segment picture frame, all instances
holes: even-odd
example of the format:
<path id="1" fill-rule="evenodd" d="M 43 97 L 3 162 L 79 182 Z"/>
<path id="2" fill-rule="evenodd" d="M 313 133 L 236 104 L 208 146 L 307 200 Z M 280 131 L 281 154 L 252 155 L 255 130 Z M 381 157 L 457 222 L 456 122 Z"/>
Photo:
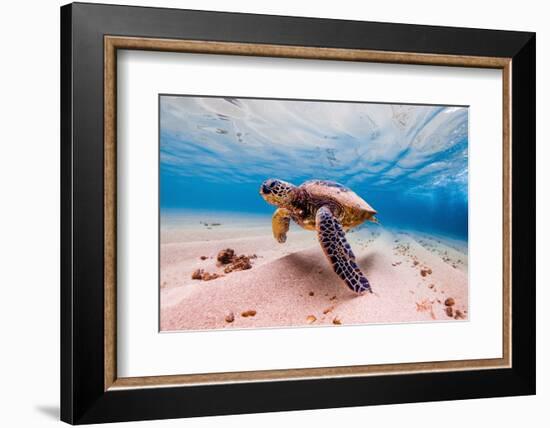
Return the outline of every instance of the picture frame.
<path id="1" fill-rule="evenodd" d="M 77 424 L 400 403 L 535 394 L 535 33 L 229 13 L 74 3 L 61 7 L 61 420 Z M 503 168 L 503 223 L 502 358 L 288 369 L 134 377 L 117 376 L 117 119 L 117 52 L 122 50 L 242 56 L 497 69 L 502 71 L 502 135 L 503 158 L 493 160 Z"/>

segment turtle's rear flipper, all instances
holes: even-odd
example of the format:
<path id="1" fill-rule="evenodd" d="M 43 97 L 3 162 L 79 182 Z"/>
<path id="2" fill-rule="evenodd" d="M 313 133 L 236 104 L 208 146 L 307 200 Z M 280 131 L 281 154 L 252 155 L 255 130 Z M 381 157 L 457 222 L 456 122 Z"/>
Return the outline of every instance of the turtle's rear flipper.
<path id="1" fill-rule="evenodd" d="M 372 292 L 369 282 L 357 265 L 355 261 L 355 256 L 349 244 L 346 240 L 344 231 L 339 221 L 333 215 L 329 207 L 323 206 L 317 211 L 316 218 L 316 227 L 319 241 L 336 274 L 343 280 L 350 289 L 357 293 L 361 293 L 367 291 Z"/>

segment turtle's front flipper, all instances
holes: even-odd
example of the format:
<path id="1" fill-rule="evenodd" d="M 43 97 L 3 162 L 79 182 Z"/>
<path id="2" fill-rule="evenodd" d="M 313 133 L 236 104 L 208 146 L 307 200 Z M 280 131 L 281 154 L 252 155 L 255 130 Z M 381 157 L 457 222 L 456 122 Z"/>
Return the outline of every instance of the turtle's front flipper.
<path id="1" fill-rule="evenodd" d="M 350 246 L 345 237 L 345 234 L 341 224 L 333 215 L 329 207 L 324 206 L 317 210 L 316 219 L 316 227 L 319 241 L 336 274 L 344 281 L 349 288 L 355 292 L 360 293 L 366 291 L 372 292 L 369 282 L 357 265 L 355 261 L 355 256 Z"/>
<path id="2" fill-rule="evenodd" d="M 286 242 L 286 234 L 289 229 L 290 218 L 289 211 L 284 208 L 278 208 L 273 215 L 272 220 L 272 229 L 274 238 L 280 243 Z"/>

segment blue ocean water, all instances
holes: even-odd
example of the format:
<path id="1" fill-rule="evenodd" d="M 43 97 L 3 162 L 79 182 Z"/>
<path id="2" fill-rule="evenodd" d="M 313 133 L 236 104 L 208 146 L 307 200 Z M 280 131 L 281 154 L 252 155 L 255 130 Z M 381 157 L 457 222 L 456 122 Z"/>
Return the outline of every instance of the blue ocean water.
<path id="1" fill-rule="evenodd" d="M 466 240 L 468 235 L 468 107 L 315 101 L 207 97 L 161 95 L 160 100 L 160 195 L 161 213 L 181 209 L 270 215 L 275 210 L 258 195 L 260 184 L 267 178 L 277 178 L 296 184 L 312 179 L 332 180 L 348 186 L 377 210 L 381 224 L 387 227 L 448 235 Z"/>

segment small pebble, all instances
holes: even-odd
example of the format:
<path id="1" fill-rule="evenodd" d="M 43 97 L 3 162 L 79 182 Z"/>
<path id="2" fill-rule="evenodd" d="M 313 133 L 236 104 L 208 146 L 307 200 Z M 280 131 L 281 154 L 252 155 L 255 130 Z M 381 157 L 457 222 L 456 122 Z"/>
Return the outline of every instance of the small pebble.
<path id="1" fill-rule="evenodd" d="M 203 260 L 205 260 L 209 257 L 202 255 L 204 256 L 200 256 L 200 259 Z"/>
<path id="2" fill-rule="evenodd" d="M 314 292 L 312 291 L 310 291 L 309 294 L 309 296 L 314 296 Z"/>
<path id="3" fill-rule="evenodd" d="M 199 280 L 201 280 L 203 276 L 204 271 L 202 270 L 204 269 L 198 269 L 194 271 L 192 275 L 192 279 Z"/>
<path id="4" fill-rule="evenodd" d="M 312 324 L 313 323 L 317 320 L 315 316 L 313 315 L 309 315 L 306 319 L 306 321 L 308 324 Z"/>
<path id="5" fill-rule="evenodd" d="M 228 323 L 232 323 L 234 320 L 235 319 L 234 314 L 235 313 L 232 312 L 228 313 L 225 317 L 225 321 Z"/>
<path id="6" fill-rule="evenodd" d="M 445 313 L 448 315 L 446 316 L 453 317 L 453 310 L 451 306 L 447 306 L 445 309 Z"/>
<path id="7" fill-rule="evenodd" d="M 328 308 L 327 307 L 324 311 L 323 309 L 323 314 L 325 314 L 325 315 L 332 311 L 335 308 L 332 306 Z"/>
<path id="8" fill-rule="evenodd" d="M 459 310 L 456 310 L 455 313 L 455 317 L 453 318 L 458 319 L 464 319 L 465 317 L 463 312 Z"/>
<path id="9" fill-rule="evenodd" d="M 224 269 L 224 273 L 229 273 L 235 271 L 247 270 L 252 268 L 252 265 L 250 261 L 250 257 L 243 255 L 237 257 L 233 257 L 229 263 Z"/>
<path id="10" fill-rule="evenodd" d="M 333 324 L 337 325 L 341 325 L 342 323 L 341 319 L 339 317 L 335 317 L 332 322 L 333 322 Z"/>
<path id="11" fill-rule="evenodd" d="M 254 310 L 248 310 L 241 313 L 242 318 L 243 317 L 251 317 L 255 316 L 257 312 Z"/>
<path id="12" fill-rule="evenodd" d="M 428 274 L 432 274 L 432 270 L 429 268 L 425 268 L 427 269 L 421 269 L 420 274 L 424 277 L 428 275 Z"/>
<path id="13" fill-rule="evenodd" d="M 208 281 L 216 279 L 224 275 L 221 275 L 216 273 L 212 273 L 206 272 L 202 275 L 202 280 L 204 281 Z"/>
<path id="14" fill-rule="evenodd" d="M 218 253 L 217 257 L 217 261 L 223 264 L 227 264 L 231 262 L 232 261 L 235 254 L 234 250 L 230 248 L 229 248 L 222 250 Z"/>
<path id="15" fill-rule="evenodd" d="M 444 303 L 446 305 L 444 306 L 449 306 L 449 307 L 454 305 L 455 303 L 454 299 L 451 297 L 450 297 L 446 299 Z"/>

